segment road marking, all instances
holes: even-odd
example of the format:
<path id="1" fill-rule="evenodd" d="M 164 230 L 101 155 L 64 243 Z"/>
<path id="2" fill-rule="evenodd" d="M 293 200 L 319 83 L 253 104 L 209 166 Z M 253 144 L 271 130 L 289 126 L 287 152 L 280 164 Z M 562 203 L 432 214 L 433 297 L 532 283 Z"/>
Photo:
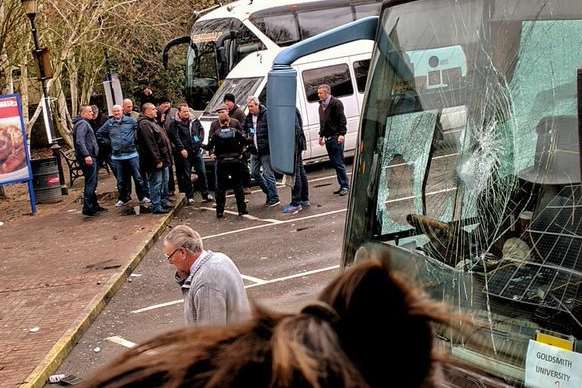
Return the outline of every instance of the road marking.
<path id="1" fill-rule="evenodd" d="M 128 340 L 125 339 L 119 336 L 112 336 L 105 339 L 107 340 L 127 348 L 133 348 L 138 345 L 137 344 Z"/>
<path id="2" fill-rule="evenodd" d="M 387 165 L 382 167 L 384 169 L 406 166 L 413 164 L 415 162 L 406 162 L 404 163 L 400 163 L 391 165 Z M 447 154 L 431 158 L 432 161 L 441 159 L 448 158 L 460 155 L 459 153 L 450 153 L 452 154 Z"/>
<path id="3" fill-rule="evenodd" d="M 332 179 L 337 177 L 337 175 L 330 175 L 328 176 L 327 176 L 316 178 L 309 180 L 308 179 L 308 183 L 316 182 L 324 180 Z M 282 188 L 286 186 L 283 182 L 277 182 L 277 186 L 278 188 Z M 251 190 L 251 194 L 257 193 L 263 191 L 260 189 L 254 189 L 256 190 Z M 226 196 L 226 198 L 230 198 L 235 197 L 233 196 L 235 195 L 231 194 Z M 345 174 L 349 175 L 352 175 L 352 172 L 348 172 Z"/>
<path id="4" fill-rule="evenodd" d="M 279 221 L 277 224 L 271 223 L 243 228 L 221 233 L 202 237 L 203 240 L 214 238 L 221 237 L 246 231 L 258 229 L 272 226 L 279 225 L 296 222 L 314 218 L 317 218 L 342 212 L 346 212 L 348 209 L 341 209 L 318 214 L 304 217 L 292 218 L 287 220 Z"/>
<path id="5" fill-rule="evenodd" d="M 329 267 L 308 271 L 270 280 L 265 280 L 256 278 L 246 275 L 241 275 L 242 277 L 252 281 L 258 281 L 254 284 L 245 286 L 245 289 L 253 288 L 258 287 L 265 285 L 276 283 L 301 277 L 309 276 L 315 274 L 325 272 L 339 268 L 339 265 L 335 265 Z M 134 314 L 150 311 L 156 309 L 174 305 L 183 303 L 184 299 L 179 299 L 143 308 L 136 310 L 130 312 Z M 109 338 L 115 338 L 114 336 Z"/>
<path id="6" fill-rule="evenodd" d="M 332 270 L 339 268 L 339 265 L 336 265 L 328 267 L 304 272 L 279 278 L 264 281 L 263 283 L 253 284 L 244 287 L 247 289 L 265 285 L 269 284 L 276 283 L 292 279 L 311 275 Z"/>
<path id="7" fill-rule="evenodd" d="M 385 204 L 387 204 L 402 201 L 419 198 L 421 196 L 407 196 L 409 197 L 404 197 L 396 199 L 385 201 Z M 450 192 L 457 190 L 456 186 L 455 188 L 450 188 L 432 192 L 426 193 L 425 196 L 428 196 Z"/>
<path id="8" fill-rule="evenodd" d="M 250 220 L 266 222 L 276 224 L 280 223 L 283 221 L 272 219 L 264 219 L 247 214 L 242 216 L 243 217 Z M 228 214 L 237 215 L 238 215 L 238 212 L 233 211 L 224 209 L 226 210 L 223 211 Z M 216 208 L 204 207 L 200 207 L 200 209 L 211 211 L 216 211 Z"/>
<path id="9" fill-rule="evenodd" d="M 268 281 L 266 280 L 260 279 L 252 276 L 241 274 L 241 277 L 246 280 L 250 281 L 257 284 L 262 284 Z"/>
<path id="10" fill-rule="evenodd" d="M 337 178 L 337 175 L 329 175 L 331 176 L 326 176 L 318 178 L 313 178 L 315 179 L 308 180 L 308 183 L 316 182 L 333 178 Z M 347 172 L 346 175 L 350 175 L 352 174 L 351 172 Z"/>
<path id="11" fill-rule="evenodd" d="M 183 303 L 183 299 L 178 299 L 180 300 L 176 300 L 164 303 L 154 305 L 143 308 L 136 310 L 130 312 L 132 313 L 139 313 L 148 311 L 153 310 L 159 308 L 170 306 L 181 303 Z"/>

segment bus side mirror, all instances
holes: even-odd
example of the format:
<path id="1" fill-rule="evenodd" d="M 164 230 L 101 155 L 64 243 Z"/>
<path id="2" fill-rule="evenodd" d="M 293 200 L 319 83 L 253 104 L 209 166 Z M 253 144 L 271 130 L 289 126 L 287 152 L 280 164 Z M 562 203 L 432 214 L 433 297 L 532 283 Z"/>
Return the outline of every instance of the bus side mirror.
<path id="1" fill-rule="evenodd" d="M 190 36 L 182 36 L 177 38 L 173 39 L 167 43 L 163 50 L 162 55 L 162 62 L 165 69 L 168 69 L 169 53 L 170 49 L 176 46 L 186 44 L 190 42 Z"/>
<path id="2" fill-rule="evenodd" d="M 218 79 L 224 79 L 236 64 L 238 57 L 238 44 L 237 39 L 238 31 L 234 30 L 229 30 L 220 36 L 216 41 L 216 48 L 217 56 L 216 54 L 218 69 Z"/>
<path id="3" fill-rule="evenodd" d="M 295 155 L 295 136 L 296 102 L 297 74 L 296 70 L 288 66 L 282 66 L 278 68 L 274 67 L 268 74 L 267 89 L 267 100 L 269 101 L 268 114 L 268 122 L 270 155 L 272 167 L 278 172 L 289 175 L 294 175 Z M 281 93 L 284 89 L 285 93 Z"/>

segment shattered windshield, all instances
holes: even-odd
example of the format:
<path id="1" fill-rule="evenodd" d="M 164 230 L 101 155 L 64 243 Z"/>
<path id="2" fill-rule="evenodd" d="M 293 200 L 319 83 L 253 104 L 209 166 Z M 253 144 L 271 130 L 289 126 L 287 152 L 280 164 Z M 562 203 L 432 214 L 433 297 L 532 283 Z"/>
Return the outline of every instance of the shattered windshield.
<path id="1" fill-rule="evenodd" d="M 580 143 L 577 114 L 577 68 L 582 65 L 582 1 L 535 0 L 476 0 L 472 1 L 438 0 L 403 4 L 389 8 L 383 13 L 360 134 L 361 153 L 352 196 L 352 224 L 347 231 L 348 239 L 358 243 L 370 238 L 387 243 L 400 253 L 404 264 L 435 298 L 446 301 L 486 322 L 488 366 L 498 374 L 521 380 L 529 340 L 547 332 L 575 346 L 582 338 L 582 189 L 580 181 Z M 451 341 L 454 355 L 481 364 L 483 351 Z M 348 242 L 347 252 L 356 249 Z"/>
<path id="2" fill-rule="evenodd" d="M 226 79 L 208 104 L 205 110 L 206 113 L 214 113 L 219 106 L 223 104 L 224 96 L 229 93 L 234 95 L 238 105 L 244 108 L 248 96 L 254 95 L 263 77 L 255 77 L 253 78 L 236 78 Z"/>

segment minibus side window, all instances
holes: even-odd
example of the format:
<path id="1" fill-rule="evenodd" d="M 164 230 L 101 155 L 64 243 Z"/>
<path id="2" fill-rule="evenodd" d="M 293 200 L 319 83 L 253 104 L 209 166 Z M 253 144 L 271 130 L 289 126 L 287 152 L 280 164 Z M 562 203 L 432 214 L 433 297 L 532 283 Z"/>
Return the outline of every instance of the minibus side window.
<path id="1" fill-rule="evenodd" d="M 354 71 L 358 92 L 363 93 L 365 92 L 365 88 L 370 64 L 370 60 L 362 60 L 353 62 Z"/>
<path id="2" fill-rule="evenodd" d="M 352 95 L 354 92 L 349 70 L 347 64 L 338 64 L 304 71 L 302 72 L 305 90 L 308 102 L 314 102 L 318 101 L 317 89 L 320 84 L 330 84 L 332 95 L 336 97 L 340 97 Z"/>

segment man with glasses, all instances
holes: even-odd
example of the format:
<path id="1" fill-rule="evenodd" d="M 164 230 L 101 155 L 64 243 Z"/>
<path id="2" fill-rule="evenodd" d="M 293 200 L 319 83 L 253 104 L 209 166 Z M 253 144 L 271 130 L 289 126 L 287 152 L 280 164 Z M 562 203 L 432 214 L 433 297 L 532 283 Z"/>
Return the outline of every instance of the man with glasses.
<path id="1" fill-rule="evenodd" d="M 204 250 L 200 235 L 191 228 L 185 225 L 179 225 L 171 230 L 164 240 L 163 246 L 164 254 L 169 263 L 176 267 L 176 280 L 181 287 L 184 297 L 184 315 L 186 324 L 196 326 L 224 326 L 245 321 L 250 318 L 250 307 L 242 277 L 236 266 L 229 257 L 221 253 Z"/>

